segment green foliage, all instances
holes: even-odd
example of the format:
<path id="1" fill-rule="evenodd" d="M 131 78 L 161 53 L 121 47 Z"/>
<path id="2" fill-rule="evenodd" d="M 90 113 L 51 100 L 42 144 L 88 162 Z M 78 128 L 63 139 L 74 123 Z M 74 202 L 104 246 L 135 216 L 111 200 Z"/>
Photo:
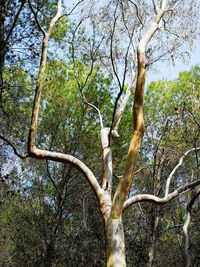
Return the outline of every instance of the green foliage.
<path id="1" fill-rule="evenodd" d="M 58 163 L 27 160 L 23 165 L 24 170 L 20 173 L 14 173 L 22 176 L 24 191 L 17 192 L 17 187 L 13 187 L 14 194 L 5 195 L 8 182 L 2 190 L 0 224 L 1 224 L 0 241 L 3 248 L 0 255 L 3 263 L 9 258 L 9 265 L 14 263 L 20 266 L 44 266 L 48 246 L 53 235 L 59 209 L 64 186 L 66 186 L 66 195 L 55 240 L 52 261 L 55 266 L 90 266 L 103 266 L 102 251 L 104 247 L 104 240 L 98 230 L 103 228 L 97 213 L 97 205 L 87 190 L 87 185 L 78 172 Z M 85 86 L 83 86 L 91 70 L 87 65 L 77 61 L 75 67 L 58 60 L 49 60 L 47 66 L 43 83 L 43 92 L 38 131 L 38 141 L 41 146 L 77 156 L 90 166 L 99 178 L 102 173 L 101 150 L 99 142 L 99 119 L 96 111 L 84 103 L 82 93 L 90 103 L 97 106 L 104 115 L 105 125 L 109 122 L 112 116 L 113 100 L 113 91 L 110 78 L 105 76 L 100 67 L 95 67 Z M 200 69 L 197 65 L 189 72 L 181 73 L 178 79 L 174 81 L 159 81 L 150 84 L 147 90 L 145 110 L 146 129 L 141 152 L 139 156 L 139 165 L 144 168 L 135 176 L 134 185 L 130 194 L 145 192 L 151 193 L 155 191 L 156 186 L 160 186 L 158 195 L 163 195 L 163 186 L 170 171 L 176 165 L 177 161 L 184 151 L 199 143 L 199 127 Z M 181 197 L 182 204 L 174 202 L 165 207 L 157 208 L 147 205 L 138 205 L 126 213 L 125 229 L 128 247 L 127 251 L 128 259 L 128 266 L 143 266 L 147 264 L 149 248 L 153 239 L 152 235 L 155 217 L 160 216 L 160 223 L 155 236 L 155 266 L 159 266 L 164 260 L 168 266 L 173 266 L 176 255 L 182 263 L 182 248 L 178 245 L 182 239 L 182 228 L 173 226 L 183 224 L 186 203 L 188 197 Z M 33 76 L 19 67 L 13 66 L 5 70 L 4 79 L 7 84 L 7 89 L 3 93 L 3 105 L 1 123 L 5 133 L 9 128 L 11 138 L 27 135 L 27 131 L 31 112 Z M 114 140 L 114 173 L 120 176 L 125 154 L 127 150 L 132 126 L 131 103 L 129 103 L 125 112 L 119 131 L 121 138 Z M 171 190 L 190 179 L 190 175 L 197 177 L 197 164 L 198 158 L 189 157 L 181 170 L 174 179 Z M 162 151 L 164 151 L 164 161 L 161 171 L 160 181 L 155 179 L 159 169 Z M 198 244 L 198 235 L 195 230 L 192 238 L 194 245 Z M 195 254 L 198 249 L 193 246 L 192 251 L 193 258 L 198 261 Z M 175 108 L 181 113 L 178 117 Z M 73 78 L 76 73 L 78 82 Z M 92 255 L 87 252 L 93 250 Z M 114 184 L 118 182 L 116 177 Z"/>
<path id="2" fill-rule="evenodd" d="M 59 42 L 65 38 L 63 37 L 65 37 L 68 30 L 69 25 L 68 24 L 68 20 L 67 16 L 63 16 L 56 24 L 54 29 L 53 31 L 52 38 L 57 42 Z"/>
<path id="3" fill-rule="evenodd" d="M 5 134 L 9 132 L 13 137 L 17 137 L 23 145 L 24 138 L 28 133 L 29 123 L 30 125 L 30 119 L 32 107 L 32 89 L 33 80 L 32 76 L 28 74 L 25 70 L 17 66 L 13 66 L 5 69 L 4 74 L 4 89 L 2 93 L 2 104 L 0 110 L 0 121 L 2 133 L 4 132 Z"/>
<path id="4" fill-rule="evenodd" d="M 152 132 L 152 137 L 154 141 L 160 139 L 161 137 L 164 146 L 167 141 L 169 146 L 169 137 L 172 142 L 183 144 L 186 143 L 193 145 L 196 139 L 199 139 L 196 135 L 199 127 L 198 122 L 200 102 L 200 86 L 199 82 L 200 76 L 200 70 L 199 66 L 194 66 L 190 72 L 186 72 L 180 73 L 179 78 L 174 81 L 160 81 L 151 83 L 147 90 L 145 110 L 145 118 L 147 126 L 147 131 Z M 165 136 L 165 139 L 160 136 Z"/>

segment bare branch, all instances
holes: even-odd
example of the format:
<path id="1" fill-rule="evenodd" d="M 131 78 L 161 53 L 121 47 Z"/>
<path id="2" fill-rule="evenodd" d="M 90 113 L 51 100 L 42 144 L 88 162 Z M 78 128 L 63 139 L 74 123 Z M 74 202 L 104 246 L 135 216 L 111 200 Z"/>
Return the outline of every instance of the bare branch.
<path id="1" fill-rule="evenodd" d="M 33 106 L 32 114 L 30 132 L 29 130 L 28 147 L 28 152 L 31 152 L 36 146 L 35 141 L 36 143 L 36 137 L 38 118 L 39 114 L 40 104 L 41 97 L 43 84 L 44 74 L 46 68 L 47 52 L 48 41 L 54 26 L 61 14 L 61 0 L 57 0 L 57 12 L 55 16 L 52 19 L 48 27 L 47 32 L 44 32 L 44 36 L 43 38 L 41 55 L 39 71 L 36 85 L 34 101 Z"/>
<path id="2" fill-rule="evenodd" d="M 184 251 L 185 265 L 186 267 L 190 267 L 191 265 L 191 261 L 188 249 L 189 249 L 189 241 L 188 228 L 190 224 L 191 220 L 191 211 L 188 210 L 187 213 L 185 221 L 183 227 L 183 233 L 185 241 L 184 247 Z"/>
<path id="3" fill-rule="evenodd" d="M 40 23 L 37 17 L 37 14 L 34 9 L 31 3 L 31 0 L 28 0 L 28 3 L 32 13 L 33 13 L 35 21 L 40 31 L 42 32 L 43 36 L 45 35 L 45 31 L 44 30 L 40 24 Z"/>
<path id="4" fill-rule="evenodd" d="M 179 47 L 180 45 L 175 46 L 177 47 L 173 46 L 172 48 L 168 50 L 164 53 L 151 60 L 151 61 L 147 63 L 147 67 L 148 66 L 154 65 L 153 64 L 161 59 L 165 60 L 167 59 L 162 57 L 169 55 L 172 55 L 173 51 Z"/>
<path id="5" fill-rule="evenodd" d="M 84 103 L 91 107 L 96 111 L 97 111 L 99 117 L 101 130 L 103 127 L 103 122 L 102 115 L 99 109 L 93 104 L 87 101 L 87 100 L 84 94 L 83 90 L 87 84 L 89 79 L 93 72 L 94 65 L 94 61 L 92 59 L 92 63 L 90 69 L 90 70 L 87 75 L 83 85 L 81 85 L 79 80 L 75 72 L 75 67 L 76 69 L 75 63 L 75 59 L 73 55 L 74 69 L 74 77 L 76 81 Z M 74 50 L 73 48 L 72 50 Z M 73 53 L 74 55 L 74 52 Z"/>
<path id="6" fill-rule="evenodd" d="M 184 155 L 180 158 L 179 162 L 172 171 L 168 177 L 166 184 L 165 194 L 163 198 L 160 198 L 156 196 L 148 194 L 141 194 L 134 196 L 130 198 L 125 201 L 124 208 L 126 208 L 133 204 L 137 203 L 138 202 L 148 202 L 156 204 L 165 204 L 169 202 L 169 201 L 173 199 L 177 196 L 182 193 L 184 193 L 193 188 L 194 188 L 200 184 L 200 181 L 196 181 L 185 185 L 175 190 L 171 193 L 169 195 L 169 188 L 171 180 L 177 170 L 183 163 L 184 158 L 190 153 L 193 151 L 199 151 L 200 149 L 200 148 L 193 148 L 184 153 Z"/>
<path id="7" fill-rule="evenodd" d="M 87 100 L 84 94 L 83 90 L 87 84 L 93 72 L 94 68 L 94 56 L 96 52 L 101 44 L 103 40 L 103 38 L 101 39 L 95 49 L 94 45 L 95 46 L 93 41 L 93 46 L 92 51 L 90 51 L 91 60 L 91 64 L 89 72 L 88 72 L 84 82 L 85 83 L 81 84 L 77 75 L 76 74 L 76 65 L 74 43 L 75 34 L 78 29 L 82 23 L 84 21 L 82 20 L 81 20 L 76 27 L 74 32 L 73 35 L 73 39 L 71 44 L 72 46 L 72 54 L 74 69 L 74 77 L 77 83 L 78 88 L 81 94 L 83 100 L 85 104 L 86 104 L 95 110 L 98 114 L 100 122 L 100 126 L 102 130 L 103 126 L 103 121 L 101 111 L 93 104 L 88 101 Z M 86 19 L 85 17 L 84 19 Z"/>
<path id="8" fill-rule="evenodd" d="M 124 90 L 125 79 L 127 70 L 127 60 L 129 49 L 131 44 L 132 38 L 131 37 L 127 48 L 127 49 L 125 57 L 125 66 L 123 78 L 122 84 L 120 88 L 120 90 L 116 98 L 113 111 L 112 121 L 110 129 L 111 129 L 111 135 L 113 130 L 116 131 L 117 131 L 118 126 L 120 122 L 124 109 L 132 92 L 133 92 L 133 83 L 132 79 L 135 77 L 131 77 L 131 80 L 129 87 L 128 87 L 126 95 L 123 102 L 122 101 L 123 105 L 121 103 L 120 110 L 120 115 L 116 117 L 117 106 L 120 99 Z M 116 127 L 117 125 L 117 129 Z"/>
<path id="9" fill-rule="evenodd" d="M 116 98 L 113 111 L 111 127 L 110 128 L 110 135 L 113 137 L 119 137 L 118 132 L 117 132 L 119 124 L 121 120 L 122 115 L 131 94 L 132 94 L 133 90 L 133 83 L 135 76 L 133 73 L 133 66 L 131 69 L 131 80 L 127 90 L 126 94 L 118 111 L 118 113 L 117 110 L 117 106 L 120 99 L 124 90 L 125 81 L 127 72 L 128 60 L 129 51 L 132 43 L 132 40 L 134 32 L 130 33 L 129 32 L 124 19 L 124 15 L 123 4 L 122 5 L 122 15 L 124 24 L 127 31 L 129 35 L 129 42 L 126 51 L 124 63 L 124 67 L 122 85 L 120 82 L 117 73 L 115 73 L 114 62 L 114 61 L 112 58 L 112 50 L 111 53 L 111 62 L 113 67 L 114 75 L 117 78 L 119 86 L 119 92 Z"/>
<path id="10" fill-rule="evenodd" d="M 118 86 L 119 86 L 120 90 L 121 93 L 122 89 L 121 83 L 116 70 L 113 56 L 113 40 L 116 26 L 117 18 L 116 13 L 118 6 L 118 4 L 117 4 L 115 9 L 114 16 L 114 21 L 112 30 L 111 34 L 110 49 L 110 56 L 112 68 L 115 79 L 116 78 Z"/>
<path id="11" fill-rule="evenodd" d="M 165 196 L 167 196 L 169 192 L 169 189 L 171 181 L 176 172 L 180 167 L 181 165 L 182 167 L 183 161 L 188 154 L 194 151 L 199 151 L 200 149 L 200 147 L 196 148 L 193 148 L 185 152 L 181 158 L 180 158 L 178 163 L 171 172 L 168 177 L 166 183 L 165 192 Z"/>
<path id="12" fill-rule="evenodd" d="M 15 147 L 9 140 L 4 137 L 5 136 L 0 135 L 0 139 L 1 139 L 8 145 L 12 148 L 15 155 L 22 159 L 26 158 L 27 156 L 28 158 L 28 154 L 26 153 L 19 153 Z"/>
<path id="13" fill-rule="evenodd" d="M 119 183 L 113 199 L 112 212 L 112 218 L 118 218 L 121 216 L 126 198 L 132 184 L 136 162 L 137 162 L 137 158 L 142 140 L 144 129 L 143 107 L 144 97 L 144 93 L 146 74 L 146 58 L 145 53 L 146 47 L 148 43 L 152 37 L 159 28 L 160 22 L 165 13 L 165 9 L 160 9 L 156 17 L 155 21 L 153 21 L 142 38 L 139 43 L 137 52 L 138 68 L 138 72 L 135 93 L 133 108 L 133 119 L 134 117 L 133 126 L 133 133 L 129 148 L 128 155 L 123 175 Z"/>
<path id="14" fill-rule="evenodd" d="M 31 126 L 29 134 L 28 145 L 28 156 L 32 158 L 41 159 L 52 160 L 54 161 L 67 163 L 79 170 L 86 178 L 90 184 L 96 195 L 99 202 L 100 202 L 102 195 L 102 190 L 94 175 L 88 167 L 81 161 L 73 156 L 60 153 L 43 150 L 37 149 L 35 141 L 36 137 L 37 126 L 40 104 L 42 89 L 42 84 L 44 75 L 45 67 L 46 69 L 47 49 L 48 41 L 54 26 L 56 22 L 59 18 L 61 14 L 61 0 L 57 0 L 57 13 L 53 18 L 50 23 L 47 31 L 44 36 L 43 40 L 42 49 L 41 59 L 38 77 L 36 87 L 35 97 L 34 102 L 32 116 Z"/>
<path id="15" fill-rule="evenodd" d="M 85 103 L 91 107 L 95 110 L 96 110 L 99 116 L 100 124 L 101 130 L 104 126 L 103 125 L 103 121 L 101 112 L 100 111 L 96 106 L 91 103 L 89 103 L 86 99 L 84 95 L 84 103 Z"/>
<path id="16" fill-rule="evenodd" d="M 66 154 L 44 150 L 39 149 L 35 148 L 28 154 L 29 157 L 34 158 L 41 160 L 47 159 L 45 160 L 50 160 L 58 162 L 66 163 L 80 171 L 84 176 L 90 184 L 94 192 L 97 197 L 99 203 L 102 197 L 103 191 L 98 182 L 96 178 L 90 169 L 80 160 L 73 156 Z"/>
<path id="17" fill-rule="evenodd" d="M 110 128 L 105 128 L 105 127 L 101 129 L 100 135 L 101 143 L 103 151 L 104 170 L 103 174 L 102 183 L 102 188 L 110 194 L 111 194 L 112 182 L 113 171 L 112 170 L 112 153 L 111 148 L 109 142 L 109 138 Z"/>
<path id="18" fill-rule="evenodd" d="M 63 1 L 59 0 L 57 2 L 57 12 L 55 16 L 54 16 L 50 22 L 48 29 L 48 33 L 50 34 L 55 24 L 61 16 L 62 6 L 62 2 Z"/>
<path id="19" fill-rule="evenodd" d="M 191 189 L 192 189 L 200 185 L 200 180 L 198 180 L 191 183 L 190 183 L 178 188 L 171 193 L 166 196 L 165 196 L 162 198 L 158 197 L 154 195 L 148 194 L 139 194 L 135 196 L 133 196 L 126 200 L 124 204 L 124 209 L 125 209 L 134 204 L 140 202 L 147 202 L 159 205 L 162 205 L 167 203 L 179 195 L 185 193 Z"/>
<path id="20" fill-rule="evenodd" d="M 12 32 L 16 25 L 18 18 L 23 7 L 25 3 L 25 1 L 22 1 L 20 6 L 18 10 L 16 15 L 15 16 L 14 21 L 8 33 L 6 39 L 6 41 L 7 43 L 9 39 L 12 33 Z"/>
<path id="21" fill-rule="evenodd" d="M 67 16 L 71 15 L 72 13 L 80 3 L 84 2 L 86 0 L 81 0 L 77 2 L 74 6 L 68 14 L 67 12 Z M 62 17 L 62 16 L 61 15 L 61 17 Z"/>
<path id="22" fill-rule="evenodd" d="M 142 26 L 143 26 L 143 23 L 139 15 L 139 12 L 137 4 L 132 1 L 133 0 L 127 0 L 132 4 L 133 4 L 136 10 L 136 14 L 138 19 Z"/>
<path id="23" fill-rule="evenodd" d="M 169 9 L 165 10 L 168 11 L 174 11 L 174 9 L 175 9 L 179 6 L 182 1 L 183 3 L 183 0 L 180 0 L 174 4 L 174 6 Z"/>
<path id="24" fill-rule="evenodd" d="M 157 15 L 159 8 L 157 0 L 152 0 L 153 5 L 156 16 Z"/>
<path id="25" fill-rule="evenodd" d="M 118 128 L 124 111 L 130 97 L 133 93 L 133 91 L 135 87 L 135 82 L 134 84 L 135 78 L 135 73 L 131 75 L 131 80 L 128 87 L 126 91 L 125 97 L 124 97 L 120 106 L 118 110 L 114 114 L 114 116 L 112 126 L 112 131 L 115 131 L 117 135 L 115 136 L 119 136 L 118 133 Z M 111 133 L 112 135 L 112 132 Z"/>

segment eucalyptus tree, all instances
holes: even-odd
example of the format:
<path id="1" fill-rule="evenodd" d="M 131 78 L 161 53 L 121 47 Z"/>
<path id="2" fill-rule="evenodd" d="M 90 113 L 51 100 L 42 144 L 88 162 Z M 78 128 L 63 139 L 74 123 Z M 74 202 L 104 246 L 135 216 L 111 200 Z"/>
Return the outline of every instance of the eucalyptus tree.
<path id="1" fill-rule="evenodd" d="M 185 53 L 183 45 L 189 44 L 196 35 L 198 28 L 196 24 L 199 9 L 197 1 L 141 1 L 106 1 L 101 4 L 89 1 L 88 6 L 84 6 L 87 1 L 78 1 L 72 10 L 83 5 L 82 12 L 78 17 L 79 21 L 72 34 L 71 42 L 72 62 L 75 70 L 74 77 L 81 96 L 85 104 L 97 112 L 100 129 L 100 140 L 102 149 L 103 165 L 103 172 L 101 183 L 92 170 L 78 156 L 39 148 L 41 144 L 37 138 L 39 115 L 43 88 L 45 87 L 46 80 L 47 48 L 56 23 L 62 18 L 62 1 L 58 0 L 55 16 L 48 23 L 47 27 L 43 28 L 30 0 L 30 7 L 42 36 L 41 57 L 35 91 L 31 121 L 31 125 L 28 138 L 28 147 L 26 153 L 19 153 L 15 148 L 15 153 L 23 159 L 28 157 L 40 160 L 49 160 L 68 164 L 80 171 L 89 183 L 96 197 L 101 215 L 104 222 L 106 246 L 106 267 L 126 266 L 124 234 L 122 217 L 125 209 L 139 202 L 147 202 L 159 205 L 165 204 L 185 192 L 196 187 L 200 184 L 199 180 L 179 185 L 172 191 L 171 186 L 174 176 L 183 164 L 185 157 L 194 152 L 198 153 L 200 148 L 194 147 L 187 150 L 180 158 L 177 164 L 165 178 L 165 188 L 161 197 L 155 194 L 134 194 L 133 178 L 137 171 L 138 156 L 140 149 L 145 128 L 144 123 L 144 94 L 146 74 L 148 69 L 160 59 L 169 59 L 173 62 L 180 53 Z M 85 91 L 97 63 L 108 71 L 116 85 L 116 97 L 113 101 L 113 110 L 111 118 L 105 127 L 102 113 L 98 106 L 89 101 Z M 122 175 L 118 175 L 119 181 L 114 181 L 112 150 L 116 138 L 120 138 L 119 133 L 121 120 L 129 99 L 134 94 L 132 107 L 133 123 L 129 133 L 131 138 L 127 156 L 123 157 L 122 167 L 120 171 Z M 87 66 L 82 70 L 77 65 L 77 58 L 80 54 L 88 62 Z M 85 39 L 82 33 L 92 26 L 88 33 L 92 38 Z M 54 95 L 51 100 L 54 101 Z"/>

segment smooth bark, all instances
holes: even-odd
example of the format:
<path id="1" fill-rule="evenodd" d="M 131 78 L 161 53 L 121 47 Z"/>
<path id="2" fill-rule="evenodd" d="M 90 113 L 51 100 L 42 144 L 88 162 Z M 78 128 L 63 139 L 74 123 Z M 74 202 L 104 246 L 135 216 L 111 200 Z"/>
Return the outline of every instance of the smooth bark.
<path id="1" fill-rule="evenodd" d="M 187 208 L 187 212 L 185 222 L 183 226 L 184 243 L 184 255 L 185 261 L 184 263 L 185 267 L 191 267 L 192 265 L 190 256 L 189 251 L 189 236 L 188 229 L 191 221 L 192 209 L 193 206 L 197 198 L 200 194 L 200 188 L 198 187 L 194 193 L 191 196 L 190 202 L 188 204 Z"/>
<path id="2" fill-rule="evenodd" d="M 106 248 L 106 267 L 125 267 L 126 265 L 125 252 L 125 244 L 123 227 L 122 220 L 121 218 L 117 219 L 115 219 L 109 218 L 107 222 L 105 224 L 105 228 Z"/>

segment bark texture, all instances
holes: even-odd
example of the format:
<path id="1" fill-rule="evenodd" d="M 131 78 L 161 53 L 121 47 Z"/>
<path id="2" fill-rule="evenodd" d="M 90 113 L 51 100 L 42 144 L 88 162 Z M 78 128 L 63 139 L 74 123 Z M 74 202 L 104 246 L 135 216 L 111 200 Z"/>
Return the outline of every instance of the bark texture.
<path id="1" fill-rule="evenodd" d="M 124 235 L 123 226 L 121 218 L 119 219 L 114 219 L 110 218 L 106 223 L 105 225 L 106 245 L 106 266 L 109 267 L 124 267 L 126 266 L 125 253 L 125 246 Z"/>

